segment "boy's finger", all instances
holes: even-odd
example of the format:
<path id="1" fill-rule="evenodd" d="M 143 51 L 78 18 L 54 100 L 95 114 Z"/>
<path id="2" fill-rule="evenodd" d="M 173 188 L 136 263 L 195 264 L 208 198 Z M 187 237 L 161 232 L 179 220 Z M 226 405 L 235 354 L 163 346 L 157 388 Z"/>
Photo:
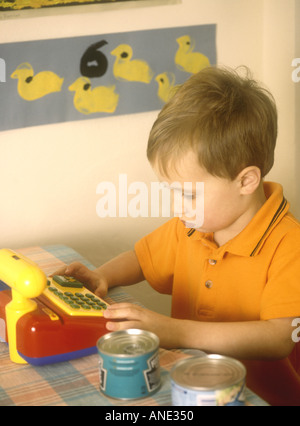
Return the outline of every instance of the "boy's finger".
<path id="1" fill-rule="evenodd" d="M 85 272 L 85 267 L 81 264 L 78 262 L 76 262 L 71 264 L 65 269 L 65 273 L 66 275 L 79 274 Z"/>
<path id="2" fill-rule="evenodd" d="M 67 275 L 69 276 L 78 272 L 80 269 L 82 265 L 80 263 L 76 262 L 69 265 L 66 265 L 62 267 L 51 275 L 51 277 L 55 275 Z"/>
<path id="3" fill-rule="evenodd" d="M 111 305 L 110 305 L 108 309 L 114 311 L 112 310 L 127 309 L 134 308 L 138 308 L 138 306 L 131 303 L 128 303 L 124 302 L 122 303 L 115 303 Z"/>
<path id="4" fill-rule="evenodd" d="M 122 322 L 107 322 L 106 327 L 108 331 L 115 331 L 126 330 L 131 329 L 140 328 L 140 326 L 138 322 L 134 321 L 124 321 Z"/>
<path id="5" fill-rule="evenodd" d="M 63 267 L 51 274 L 48 276 L 52 277 L 56 275 L 62 276 L 60 275 L 65 275 L 65 272 L 67 268 L 67 266 L 66 266 L 64 267 Z"/>
<path id="6" fill-rule="evenodd" d="M 135 320 L 139 320 L 140 318 L 140 313 L 139 309 L 136 309 L 135 305 L 126 304 L 124 305 L 120 304 L 117 308 L 116 305 L 111 305 L 104 313 L 104 317 L 108 319 L 120 319 Z"/>

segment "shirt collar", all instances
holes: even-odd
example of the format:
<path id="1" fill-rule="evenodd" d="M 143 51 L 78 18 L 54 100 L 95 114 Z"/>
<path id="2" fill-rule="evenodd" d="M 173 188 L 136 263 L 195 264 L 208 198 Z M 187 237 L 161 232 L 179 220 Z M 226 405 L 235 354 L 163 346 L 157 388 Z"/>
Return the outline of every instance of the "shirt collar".
<path id="1" fill-rule="evenodd" d="M 226 252 L 229 252 L 237 255 L 251 257 L 258 255 L 265 241 L 273 230 L 287 213 L 289 209 L 289 204 L 283 196 L 283 189 L 281 185 L 275 183 L 267 182 L 264 185 L 264 189 L 267 200 L 248 225 L 244 229 L 241 233 L 221 247 L 217 247 L 216 243 L 214 242 L 212 233 L 206 234 L 189 229 L 187 235 L 194 240 L 201 240 L 202 243 L 214 250 L 215 254 L 218 258 L 222 258 Z"/>

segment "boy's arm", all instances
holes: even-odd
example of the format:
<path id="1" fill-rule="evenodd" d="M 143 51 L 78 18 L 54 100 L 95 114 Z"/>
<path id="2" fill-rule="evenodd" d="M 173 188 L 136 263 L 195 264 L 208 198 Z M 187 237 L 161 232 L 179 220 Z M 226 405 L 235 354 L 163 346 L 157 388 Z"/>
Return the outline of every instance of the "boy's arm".
<path id="1" fill-rule="evenodd" d="M 125 286 L 135 284 L 144 280 L 145 279 L 136 255 L 134 251 L 129 251 L 122 254 L 96 269 L 92 271 L 79 262 L 75 262 L 57 271 L 54 275 L 65 275 L 73 277 L 85 284 L 86 286 L 98 296 L 103 297 L 107 294 L 108 289 L 117 286 Z"/>
<path id="2" fill-rule="evenodd" d="M 241 359 L 247 359 L 274 360 L 286 358 L 292 351 L 295 344 L 292 339 L 292 318 L 286 318 L 282 319 L 275 319 L 264 321 L 256 321 L 229 323 L 199 323 L 189 320 L 185 326 L 182 322 L 181 326 L 188 330 L 185 334 L 182 328 L 181 330 L 182 343 L 186 348 L 193 339 L 197 342 L 204 351 L 212 353 L 219 353 Z"/>
<path id="3" fill-rule="evenodd" d="M 134 305 L 125 304 L 111 305 L 104 315 L 108 319 L 113 320 L 107 323 L 107 328 L 111 331 L 130 328 L 139 328 L 154 332 L 160 339 L 161 346 L 168 349 L 175 348 L 193 348 L 202 350 L 208 353 L 217 353 L 241 359 L 255 359 L 270 360 L 283 359 L 291 353 L 294 347 L 292 336 L 292 318 L 278 319 L 263 321 L 256 321 L 229 323 L 202 322 L 169 318 Z"/>
<path id="4" fill-rule="evenodd" d="M 137 258 L 134 250 L 128 251 L 118 256 L 100 267 L 94 271 L 100 276 L 105 277 L 108 284 L 108 288 L 110 288 L 121 285 L 126 286 L 135 284 L 145 280 L 144 275 Z"/>

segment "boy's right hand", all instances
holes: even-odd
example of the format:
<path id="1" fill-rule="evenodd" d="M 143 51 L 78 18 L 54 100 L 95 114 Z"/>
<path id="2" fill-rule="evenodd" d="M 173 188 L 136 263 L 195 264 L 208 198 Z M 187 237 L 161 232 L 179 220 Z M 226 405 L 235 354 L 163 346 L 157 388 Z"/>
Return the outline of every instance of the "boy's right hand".
<path id="1" fill-rule="evenodd" d="M 104 277 L 101 277 L 96 271 L 92 271 L 84 265 L 79 262 L 75 262 L 71 264 L 60 269 L 51 275 L 51 277 L 55 275 L 63 275 L 67 276 L 72 277 L 83 283 L 88 289 L 101 298 L 107 295 L 108 290 L 108 286 L 107 282 Z"/>

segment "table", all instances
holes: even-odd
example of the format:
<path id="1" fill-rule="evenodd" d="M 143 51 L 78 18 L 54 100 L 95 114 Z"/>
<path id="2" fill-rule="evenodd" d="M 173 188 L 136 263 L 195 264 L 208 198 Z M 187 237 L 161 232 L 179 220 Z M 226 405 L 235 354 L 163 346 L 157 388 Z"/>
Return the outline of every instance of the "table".
<path id="1" fill-rule="evenodd" d="M 0 406 L 112 406 L 172 406 L 171 395 L 171 385 L 169 372 L 176 362 L 192 355 L 185 351 L 175 350 L 171 351 L 160 349 L 160 359 L 162 384 L 160 389 L 152 396 L 144 399 L 127 402 L 114 400 L 107 397 L 100 393 L 99 386 L 98 354 L 91 356 L 58 364 L 39 367 L 15 364 L 10 361 L 8 349 L 6 343 L 0 343 Z M 75 261 L 79 261 L 91 269 L 95 268 L 87 260 L 71 248 L 61 245 L 44 247 L 32 247 L 17 251 L 36 262 L 48 276 L 64 264 L 69 264 Z M 127 302 L 136 302 L 120 287 L 110 292 L 107 299 L 108 303 Z M 247 388 L 246 396 L 250 406 L 269 406 Z"/>

